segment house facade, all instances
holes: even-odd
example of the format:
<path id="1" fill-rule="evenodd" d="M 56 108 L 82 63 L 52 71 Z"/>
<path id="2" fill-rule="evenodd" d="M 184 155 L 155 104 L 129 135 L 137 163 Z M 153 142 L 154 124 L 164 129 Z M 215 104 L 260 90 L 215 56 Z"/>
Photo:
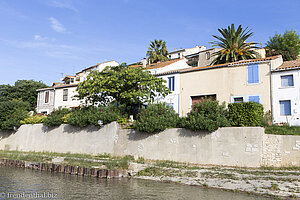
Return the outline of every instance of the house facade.
<path id="1" fill-rule="evenodd" d="M 150 71 L 152 75 L 156 76 L 156 77 L 164 79 L 166 81 L 165 85 L 168 87 L 171 92 L 170 94 L 163 98 L 164 97 L 156 97 L 155 102 L 164 102 L 168 105 L 174 108 L 175 112 L 179 114 L 180 108 L 180 82 L 181 84 L 180 77 L 180 70 L 185 69 L 192 68 L 185 61 L 184 59 L 175 59 L 167 61 L 151 64 L 145 65 L 146 70 Z"/>
<path id="2" fill-rule="evenodd" d="M 260 103 L 264 106 L 264 111 L 272 110 L 271 103 L 271 70 L 275 69 L 282 64 L 282 56 L 274 56 L 272 57 L 264 58 L 241 61 L 219 65 L 198 67 L 181 70 L 180 74 L 181 76 L 181 89 L 180 100 L 181 104 L 180 111 L 180 115 L 185 115 L 190 111 L 193 104 L 207 98 L 219 100 L 220 102 L 233 103 L 245 102 L 252 101 Z"/>
<path id="3" fill-rule="evenodd" d="M 272 71 L 272 89 L 273 93 L 272 97 L 273 101 L 273 124 L 286 124 L 294 126 L 300 126 L 300 60 L 295 60 L 293 61 L 286 61 L 280 66 Z"/>
<path id="4" fill-rule="evenodd" d="M 192 54 L 199 53 L 199 52 L 204 50 L 207 48 L 204 46 L 197 46 L 192 48 L 182 49 L 182 48 L 178 50 L 176 48 L 173 52 L 169 52 L 169 55 L 168 56 L 170 60 L 175 59 L 180 59 L 184 58 L 184 57 Z"/>
<path id="5" fill-rule="evenodd" d="M 62 79 L 63 83 L 55 83 L 51 86 L 53 87 L 38 89 L 37 106 L 37 113 L 50 114 L 54 109 L 63 108 L 72 108 L 80 106 L 80 104 L 84 103 L 83 101 L 73 97 L 78 94 L 76 91 L 79 82 L 83 82 L 87 77 L 90 72 L 95 70 L 102 71 L 105 67 L 110 66 L 117 66 L 120 64 L 115 61 L 110 61 L 108 62 L 102 63 L 86 68 L 79 72 L 74 76 L 67 75 Z"/>

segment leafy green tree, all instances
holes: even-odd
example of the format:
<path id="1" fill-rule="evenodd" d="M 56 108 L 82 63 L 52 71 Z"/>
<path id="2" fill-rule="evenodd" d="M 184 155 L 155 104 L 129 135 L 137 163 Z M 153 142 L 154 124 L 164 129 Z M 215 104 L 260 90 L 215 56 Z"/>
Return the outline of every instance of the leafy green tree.
<path id="1" fill-rule="evenodd" d="M 168 60 L 168 53 L 166 45 L 166 42 L 162 40 L 158 40 L 156 39 L 153 41 L 151 41 L 147 52 L 146 54 L 148 62 L 151 63 L 156 63 L 160 61 L 164 61 Z"/>
<path id="2" fill-rule="evenodd" d="M 7 85 L 0 85 L 0 101 L 7 101 L 16 99 L 21 100 L 25 102 L 29 102 L 31 106 L 31 110 L 35 108 L 37 103 L 37 89 L 42 88 L 48 87 L 48 86 L 41 82 L 32 80 L 17 80 L 13 86 Z"/>
<path id="3" fill-rule="evenodd" d="M 230 25 L 232 26 L 228 26 L 228 28 L 224 28 L 218 29 L 222 36 L 218 36 L 214 35 L 212 36 L 218 40 L 213 42 L 212 41 L 213 47 L 218 47 L 222 48 L 221 50 L 212 54 L 212 56 L 216 56 L 214 60 L 212 61 L 212 65 L 216 64 L 220 64 L 242 60 L 251 59 L 258 57 L 258 54 L 254 51 L 255 47 L 255 43 L 247 43 L 246 40 L 252 36 L 253 36 L 253 32 L 246 27 L 244 30 L 240 24 L 236 30 L 234 24 Z"/>
<path id="4" fill-rule="evenodd" d="M 30 104 L 27 102 L 20 101 L 16 100 L 11 100 L 13 101 L 6 101 L 0 102 L 0 129 L 5 130 L 12 130 L 15 128 L 13 127 L 18 127 L 21 125 L 20 122 L 22 120 L 27 117 L 28 117 L 28 112 L 30 109 Z"/>
<path id="5" fill-rule="evenodd" d="M 126 106 L 126 108 L 131 109 L 129 112 L 134 113 L 133 108 L 139 108 L 143 104 L 152 102 L 156 96 L 165 96 L 170 93 L 169 89 L 163 84 L 165 81 L 150 74 L 150 72 L 138 67 L 129 67 L 125 64 L 121 64 L 121 65 L 113 67 L 106 67 L 102 72 L 94 71 L 90 73 L 85 81 L 79 84 L 77 90 L 79 99 L 84 99 L 88 102 L 86 103 L 106 105 L 114 99 L 118 104 Z"/>
<path id="6" fill-rule="evenodd" d="M 300 52 L 300 38 L 296 31 L 288 30 L 283 35 L 279 34 L 275 34 L 274 36 L 269 38 L 269 40 L 266 44 L 267 56 L 278 55 L 282 55 L 284 61 L 295 60 L 299 56 Z"/>

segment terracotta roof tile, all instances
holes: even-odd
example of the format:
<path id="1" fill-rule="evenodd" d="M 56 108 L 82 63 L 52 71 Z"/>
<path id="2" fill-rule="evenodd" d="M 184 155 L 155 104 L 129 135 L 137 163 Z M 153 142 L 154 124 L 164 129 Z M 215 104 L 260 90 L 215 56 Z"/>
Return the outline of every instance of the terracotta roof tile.
<path id="1" fill-rule="evenodd" d="M 252 59 L 239 61 L 229 63 L 214 65 L 208 66 L 194 67 L 186 69 L 181 70 L 181 72 L 185 72 L 199 70 L 205 69 L 216 68 L 228 66 L 244 64 L 245 63 L 256 62 L 263 61 L 267 61 L 275 59 L 279 57 L 277 54 L 276 56 L 274 56 L 263 58 Z"/>
<path id="2" fill-rule="evenodd" d="M 275 69 L 275 71 L 278 70 L 283 70 L 290 69 L 299 68 L 300 66 L 300 58 L 299 60 L 285 61 L 284 61 L 282 65 Z"/>
<path id="3" fill-rule="evenodd" d="M 146 69 L 152 69 L 161 68 L 167 66 L 176 62 L 180 60 L 184 60 L 182 59 L 173 59 L 175 60 L 170 60 L 162 62 L 150 64 L 146 65 Z"/>

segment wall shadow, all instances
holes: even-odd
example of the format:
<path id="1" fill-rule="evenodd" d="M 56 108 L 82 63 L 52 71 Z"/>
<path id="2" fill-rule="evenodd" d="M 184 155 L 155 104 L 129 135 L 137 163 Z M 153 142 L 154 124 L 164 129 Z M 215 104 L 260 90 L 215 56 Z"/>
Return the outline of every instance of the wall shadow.
<path id="1" fill-rule="evenodd" d="M 7 131 L 1 130 L 0 133 L 0 140 L 7 138 L 13 134 L 17 132 L 13 131 Z"/>

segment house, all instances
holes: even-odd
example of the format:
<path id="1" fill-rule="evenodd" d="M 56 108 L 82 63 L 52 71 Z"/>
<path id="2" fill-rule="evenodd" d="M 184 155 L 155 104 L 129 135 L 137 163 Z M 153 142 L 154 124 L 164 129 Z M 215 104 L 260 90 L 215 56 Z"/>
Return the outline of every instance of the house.
<path id="1" fill-rule="evenodd" d="M 169 106 L 173 107 L 176 113 L 179 113 L 180 107 L 180 73 L 179 75 L 180 70 L 184 69 L 191 68 L 185 61 L 184 59 L 174 59 L 168 61 L 149 64 L 146 64 L 143 59 L 142 62 L 144 65 L 135 65 L 130 67 L 142 67 L 142 66 L 147 70 L 151 72 L 151 74 L 166 81 L 166 85 L 172 93 L 163 98 L 161 97 L 157 97 L 154 102 L 166 102 Z"/>
<path id="2" fill-rule="evenodd" d="M 204 99 L 216 99 L 222 102 L 231 103 L 235 103 L 252 101 L 260 103 L 264 106 L 264 111 L 272 110 L 271 105 L 271 99 L 272 95 L 271 86 L 271 71 L 282 65 L 282 56 L 275 56 L 271 57 L 246 60 L 223 64 L 210 66 L 194 67 L 182 70 L 180 70 L 180 82 L 181 80 L 180 89 L 180 100 L 181 104 L 179 113 L 184 116 L 190 111 L 193 104 Z"/>
<path id="3" fill-rule="evenodd" d="M 286 61 L 280 66 L 272 70 L 272 96 L 273 102 L 272 100 L 273 112 L 273 124 L 279 124 L 300 125 L 300 60 L 295 60 L 291 61 Z"/>
<path id="4" fill-rule="evenodd" d="M 185 56 L 186 61 L 189 65 L 194 67 L 209 66 L 216 57 L 215 55 L 213 54 L 221 50 L 221 48 L 210 48 L 212 49 L 207 49 L 191 54 Z M 260 58 L 264 58 L 266 57 L 266 53 L 264 48 L 259 48 L 254 50 L 260 55 Z"/>
<path id="5" fill-rule="evenodd" d="M 67 75 L 62 79 L 63 83 L 55 83 L 51 86 L 53 87 L 38 89 L 37 106 L 37 113 L 50 114 L 54 109 L 58 109 L 59 107 L 64 108 L 70 108 L 77 107 L 84 102 L 84 100 L 80 100 L 73 97 L 78 94 L 76 91 L 78 84 L 86 79 L 89 73 L 94 70 L 102 71 L 105 67 L 110 66 L 117 66 L 120 64 L 115 61 L 110 61 L 108 62 L 100 63 L 96 65 L 86 68 L 79 72 L 74 76 Z"/>
<path id="6" fill-rule="evenodd" d="M 204 46 L 197 46 L 192 48 L 182 49 L 182 48 L 178 50 L 175 48 L 176 49 L 172 52 L 171 53 L 170 51 L 168 56 L 170 60 L 175 59 L 181 59 L 188 55 L 195 54 L 195 53 L 199 53 L 199 52 L 204 50 L 207 48 Z"/>

